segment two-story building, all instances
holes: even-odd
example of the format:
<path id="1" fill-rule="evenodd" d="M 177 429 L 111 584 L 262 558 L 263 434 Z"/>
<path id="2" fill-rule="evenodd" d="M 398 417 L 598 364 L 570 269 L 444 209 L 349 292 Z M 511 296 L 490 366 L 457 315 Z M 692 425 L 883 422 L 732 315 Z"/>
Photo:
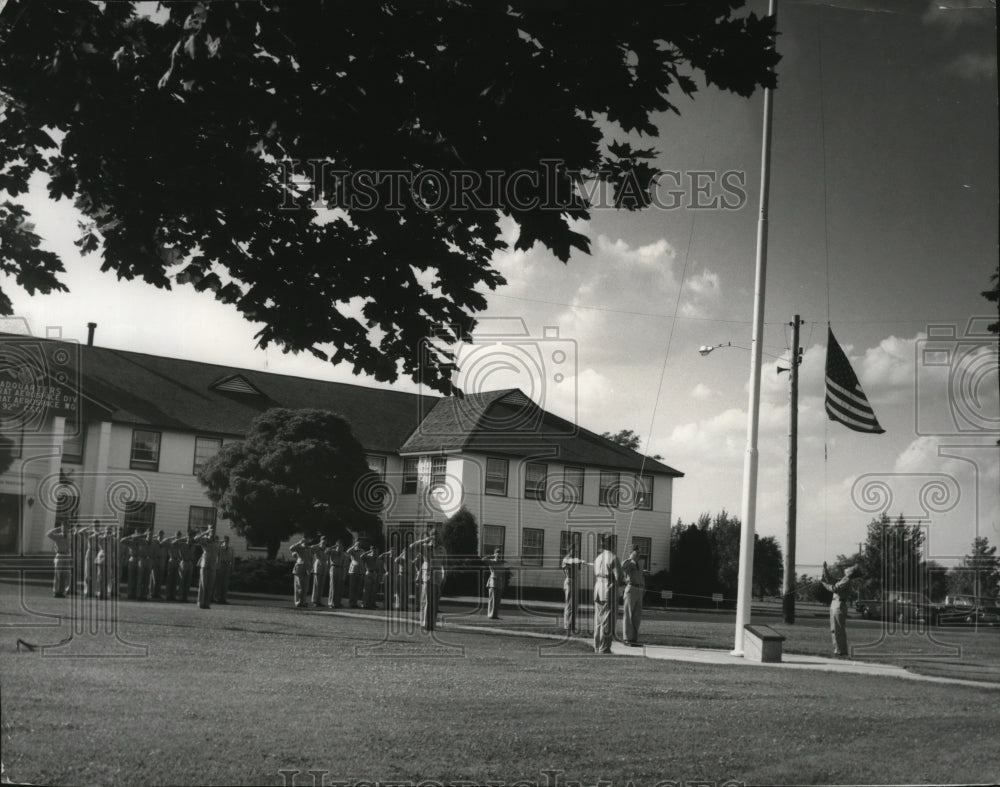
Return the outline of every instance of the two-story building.
<path id="1" fill-rule="evenodd" d="M 500 546 L 520 585 L 554 586 L 560 583 L 559 562 L 570 540 L 578 542 L 584 559 L 593 557 L 598 533 L 609 532 L 638 545 L 644 563 L 652 573 L 668 567 L 673 479 L 683 474 L 545 411 L 518 389 L 471 394 L 462 398 L 431 396 L 322 381 L 51 340 L 5 335 L 0 338 L 0 427 L 13 446 L 14 462 L 0 476 L 0 554 L 37 554 L 51 550 L 44 534 L 60 521 L 116 523 L 128 531 L 150 527 L 170 534 L 215 524 L 220 535 L 230 534 L 239 556 L 265 555 L 264 547 L 241 538 L 218 513 L 195 476 L 202 464 L 228 441 L 242 439 L 254 417 L 272 407 L 326 409 L 345 418 L 368 455 L 370 466 L 384 478 L 386 493 L 382 516 L 388 542 L 398 545 L 429 523 L 440 523 L 465 506 L 479 524 L 481 554 Z"/>

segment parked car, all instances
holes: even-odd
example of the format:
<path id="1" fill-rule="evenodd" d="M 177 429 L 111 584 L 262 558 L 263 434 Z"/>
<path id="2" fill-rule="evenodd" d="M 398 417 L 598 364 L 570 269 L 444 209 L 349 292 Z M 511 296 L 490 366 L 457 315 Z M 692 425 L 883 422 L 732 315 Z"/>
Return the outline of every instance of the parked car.
<path id="1" fill-rule="evenodd" d="M 1000 626 L 1000 605 L 997 600 L 971 595 L 948 595 L 945 600 L 948 609 L 940 618 L 940 625 Z"/>
<path id="2" fill-rule="evenodd" d="M 948 612 L 949 608 L 944 604 L 934 603 L 922 593 L 905 591 L 889 591 L 883 593 L 880 599 L 859 599 L 854 605 L 861 618 L 889 620 L 901 622 L 925 622 L 931 625 L 937 625 L 940 618 Z"/>

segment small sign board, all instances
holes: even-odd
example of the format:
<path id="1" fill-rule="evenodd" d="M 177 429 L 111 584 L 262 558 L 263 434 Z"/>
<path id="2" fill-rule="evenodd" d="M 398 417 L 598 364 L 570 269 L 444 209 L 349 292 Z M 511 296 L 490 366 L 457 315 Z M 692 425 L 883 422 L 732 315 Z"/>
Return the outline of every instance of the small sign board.
<path id="1" fill-rule="evenodd" d="M 673 591 L 665 590 L 660 593 L 662 599 L 666 600 L 670 600 L 673 596 Z"/>
<path id="2" fill-rule="evenodd" d="M 712 596 L 712 600 L 717 604 L 722 602 L 723 600 L 723 594 L 719 593 L 714 593 Z"/>

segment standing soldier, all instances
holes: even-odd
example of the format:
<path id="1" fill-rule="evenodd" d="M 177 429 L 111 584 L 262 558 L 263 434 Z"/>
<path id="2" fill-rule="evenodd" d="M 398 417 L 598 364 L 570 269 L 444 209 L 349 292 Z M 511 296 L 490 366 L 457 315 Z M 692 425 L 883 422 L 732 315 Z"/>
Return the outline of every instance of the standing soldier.
<path id="1" fill-rule="evenodd" d="M 306 561 L 311 557 L 311 550 L 304 537 L 290 547 L 290 552 L 297 556 L 292 572 L 294 584 L 293 591 L 293 600 L 296 608 L 304 608 L 308 606 L 306 599 L 307 593 L 309 566 Z"/>
<path id="2" fill-rule="evenodd" d="M 488 597 L 488 617 L 492 619 L 499 619 L 499 610 L 502 596 L 505 585 L 505 562 L 502 558 L 500 548 L 496 548 L 491 556 L 485 556 L 481 559 L 488 564 L 490 575 L 487 583 Z"/>
<path id="3" fill-rule="evenodd" d="M 395 570 L 393 552 L 391 547 L 378 556 L 380 571 L 381 583 L 383 587 L 383 595 L 385 610 L 392 610 L 394 602 Z"/>
<path id="4" fill-rule="evenodd" d="M 150 559 L 149 592 L 151 599 L 160 599 L 160 589 L 163 583 L 164 563 L 167 557 L 167 552 L 164 546 L 164 531 L 160 530 L 155 538 L 150 538 L 149 545 Z"/>
<path id="5" fill-rule="evenodd" d="M 138 552 L 137 541 L 141 536 L 138 532 L 133 534 L 120 538 L 120 544 L 125 546 L 128 554 L 126 567 L 127 573 L 127 599 L 132 600 L 137 599 L 138 595 L 139 565 L 139 556 Z"/>
<path id="6" fill-rule="evenodd" d="M 72 542 L 68 523 L 64 521 L 61 525 L 50 530 L 46 535 L 55 544 L 53 592 L 54 597 L 61 598 L 72 592 Z"/>
<path id="7" fill-rule="evenodd" d="M 621 568 L 617 557 L 610 548 L 610 536 L 601 534 L 601 551 L 594 560 L 594 609 L 595 613 L 594 634 L 594 643 L 595 653 L 603 654 L 610 653 L 614 630 L 613 625 L 612 608 L 617 605 L 617 595 L 616 584 L 622 580 Z"/>
<path id="8" fill-rule="evenodd" d="M 445 575 L 444 556 L 443 548 L 439 546 L 437 535 L 433 527 L 428 527 L 428 536 L 412 543 L 409 549 L 418 555 L 417 560 L 420 565 L 421 595 L 420 619 L 421 627 L 426 631 L 433 631 L 436 627 L 437 614 L 439 605 L 441 585 Z"/>
<path id="9" fill-rule="evenodd" d="M 221 604 L 227 604 L 228 587 L 234 564 L 234 552 L 230 544 L 229 536 L 223 536 L 219 550 L 219 566 L 216 581 L 215 600 Z"/>
<path id="10" fill-rule="evenodd" d="M 342 604 L 345 562 L 346 558 L 343 551 L 342 541 L 338 540 L 333 547 L 327 548 L 327 554 L 329 565 L 329 585 L 328 607 L 333 608 L 340 608 Z"/>
<path id="11" fill-rule="evenodd" d="M 96 556 L 101 548 L 102 538 L 97 520 L 94 520 L 93 527 L 80 530 L 75 534 L 85 542 L 85 552 L 83 560 L 83 596 L 86 597 L 103 595 L 98 591 L 99 585 L 95 583 L 94 569 Z"/>
<path id="12" fill-rule="evenodd" d="M 198 598 L 199 607 L 203 609 L 209 609 L 212 597 L 219 559 L 219 543 L 216 536 L 214 527 L 209 527 L 206 531 L 193 540 L 202 547 L 202 554 L 198 564 L 200 571 Z"/>
<path id="13" fill-rule="evenodd" d="M 834 583 L 829 575 L 826 563 L 824 563 L 821 584 L 833 594 L 830 607 L 830 626 L 834 657 L 848 657 L 848 647 L 846 629 L 847 608 L 850 594 L 851 580 L 858 566 L 853 565 L 846 568 L 843 577 Z"/>
<path id="14" fill-rule="evenodd" d="M 376 555 L 374 546 L 372 546 L 362 554 L 362 559 L 364 570 L 362 608 L 367 609 L 376 609 L 375 596 L 380 573 L 379 559 Z"/>
<path id="15" fill-rule="evenodd" d="M 408 612 L 409 608 L 409 599 L 412 582 L 411 577 L 411 559 L 407 555 L 407 549 L 404 547 L 398 556 L 393 561 L 396 566 L 395 593 L 395 607 L 402 612 Z"/>
<path id="16" fill-rule="evenodd" d="M 108 561 L 106 547 L 107 539 L 96 519 L 93 528 L 93 541 L 94 557 L 92 583 L 92 593 L 98 599 L 103 599 L 107 597 L 107 580 L 105 569 Z"/>
<path id="17" fill-rule="evenodd" d="M 622 564 L 626 585 L 624 595 L 623 640 L 626 645 L 633 646 L 638 646 L 638 633 L 641 622 L 644 590 L 644 574 L 638 562 L 638 547 L 634 545 L 628 557 Z"/>
<path id="18" fill-rule="evenodd" d="M 580 567 L 584 562 L 577 554 L 576 544 L 571 541 L 567 552 L 562 561 L 561 566 L 564 576 L 564 613 L 563 617 L 564 627 L 569 635 L 578 631 L 577 618 L 579 599 L 579 575 Z"/>
<path id="19" fill-rule="evenodd" d="M 327 551 L 327 541 L 325 536 L 321 536 L 317 544 L 311 546 L 312 556 L 312 602 L 314 607 L 322 606 L 323 591 L 329 570 Z"/>
<path id="20" fill-rule="evenodd" d="M 165 574 L 165 593 L 167 601 L 174 601 L 177 597 L 178 586 L 180 578 L 181 551 L 180 544 L 184 539 L 181 531 L 177 531 L 176 535 L 173 539 L 169 539 L 164 543 L 167 551 L 167 560 Z"/>
<path id="21" fill-rule="evenodd" d="M 193 570 L 195 564 L 196 544 L 192 533 L 190 529 L 185 537 L 181 537 L 180 532 L 173 541 L 177 548 L 179 556 L 179 601 L 185 604 L 188 600 L 187 596 L 191 586 Z"/>
<path id="22" fill-rule="evenodd" d="M 153 536 L 151 528 L 138 535 L 134 543 L 138 559 L 137 590 L 138 600 L 148 600 L 152 567 Z"/>
<path id="23" fill-rule="evenodd" d="M 357 608 L 359 605 L 359 601 L 364 570 L 362 559 L 363 550 L 361 539 L 356 539 L 353 545 L 345 552 L 350 561 L 348 572 L 348 586 L 349 604 L 351 608 Z"/>

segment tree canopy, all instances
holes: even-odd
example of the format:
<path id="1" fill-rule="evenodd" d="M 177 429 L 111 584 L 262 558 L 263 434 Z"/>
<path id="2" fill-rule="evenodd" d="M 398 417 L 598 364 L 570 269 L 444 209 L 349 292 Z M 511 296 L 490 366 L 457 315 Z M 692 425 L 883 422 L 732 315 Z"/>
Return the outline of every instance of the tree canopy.
<path id="1" fill-rule="evenodd" d="M 362 446 L 353 436 L 349 425 L 343 418 L 323 410 L 273 408 L 253 420 L 244 440 L 228 443 L 198 471 L 198 478 L 206 488 L 206 493 L 241 536 L 266 543 L 270 559 L 275 557 L 281 542 L 298 533 L 327 535 L 331 539 L 350 539 L 350 532 L 361 532 L 381 543 L 381 523 L 376 513 L 382 508 L 378 476 L 369 470 Z"/>
<path id="2" fill-rule="evenodd" d="M 502 215 L 517 222 L 517 250 L 541 243 L 563 262 L 589 242 L 571 223 L 589 216 L 590 200 L 581 190 L 592 182 L 607 185 L 616 207 L 637 208 L 648 204 L 656 173 L 653 150 L 634 147 L 636 136 L 658 134 L 654 114 L 678 109 L 680 97 L 695 93 L 695 77 L 744 97 L 774 81 L 774 20 L 738 12 L 745 0 L 701 0 L 686 2 L 540 3 L 529 0 L 348 3 L 319 0 L 224 2 L 165 0 L 150 11 L 151 3 L 11 0 L 0 18 L 0 191 L 0 269 L 31 294 L 65 290 L 61 258 L 42 247 L 21 202 L 33 174 L 44 174 L 51 198 L 72 200 L 86 219 L 76 245 L 99 258 L 102 271 L 168 288 L 181 283 L 213 294 L 260 328 L 257 341 L 352 366 L 385 382 L 407 374 L 445 393 L 452 391 L 453 343 L 468 337 L 486 303 L 483 292 L 505 282 L 490 260 L 507 245 L 499 230 Z M 11 300 L 0 291 L 0 313 L 11 313 Z"/>

